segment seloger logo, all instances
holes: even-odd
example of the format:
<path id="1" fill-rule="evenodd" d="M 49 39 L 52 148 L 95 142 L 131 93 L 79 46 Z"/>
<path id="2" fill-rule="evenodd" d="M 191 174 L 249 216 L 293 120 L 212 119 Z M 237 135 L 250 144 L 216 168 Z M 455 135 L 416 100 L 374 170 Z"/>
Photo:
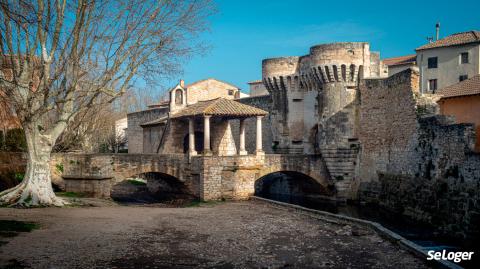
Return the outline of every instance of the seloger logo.
<path id="1" fill-rule="evenodd" d="M 448 252 L 448 254 L 446 250 L 440 251 L 442 252 L 432 250 L 427 252 L 428 258 L 427 256 L 427 260 L 441 260 L 454 261 L 452 262 L 458 263 L 462 261 L 463 260 L 471 260 L 472 256 L 475 252 Z"/>

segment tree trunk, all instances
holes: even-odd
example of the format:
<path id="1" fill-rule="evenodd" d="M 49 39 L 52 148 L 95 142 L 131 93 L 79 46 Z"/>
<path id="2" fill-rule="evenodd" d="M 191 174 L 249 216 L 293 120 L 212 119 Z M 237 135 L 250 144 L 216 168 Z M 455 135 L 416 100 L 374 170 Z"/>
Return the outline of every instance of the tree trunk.
<path id="1" fill-rule="evenodd" d="M 0 203 L 26 207 L 35 206 L 61 206 L 67 203 L 63 199 L 56 197 L 51 184 L 50 161 L 51 153 L 53 145 L 51 138 L 39 132 L 36 127 L 25 125 L 24 127 L 26 139 L 28 147 L 28 160 L 26 172 L 23 181 L 17 186 L 0 193 Z"/>

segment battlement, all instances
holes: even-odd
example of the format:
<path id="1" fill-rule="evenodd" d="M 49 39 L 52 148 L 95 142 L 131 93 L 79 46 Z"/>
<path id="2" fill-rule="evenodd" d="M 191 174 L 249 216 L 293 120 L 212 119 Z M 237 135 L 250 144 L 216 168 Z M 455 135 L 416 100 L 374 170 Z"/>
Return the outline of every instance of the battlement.
<path id="1" fill-rule="evenodd" d="M 263 82 L 269 91 L 277 90 L 284 86 L 286 90 L 303 90 L 308 91 L 322 88 L 323 84 L 343 82 L 350 86 L 356 85 L 359 78 L 365 77 L 376 76 L 380 75 L 380 70 L 375 70 L 381 67 L 379 57 L 370 57 L 379 55 L 370 52 L 368 43 L 362 42 L 342 42 L 340 43 L 334 43 L 317 45 L 310 48 L 310 54 L 299 57 L 283 57 L 266 59 L 262 61 L 262 72 Z"/>

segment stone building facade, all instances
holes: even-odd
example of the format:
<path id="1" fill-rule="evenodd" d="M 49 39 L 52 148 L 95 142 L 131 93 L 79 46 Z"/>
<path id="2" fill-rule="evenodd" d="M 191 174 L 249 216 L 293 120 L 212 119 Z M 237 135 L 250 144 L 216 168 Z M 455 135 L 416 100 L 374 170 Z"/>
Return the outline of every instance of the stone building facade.
<path id="1" fill-rule="evenodd" d="M 257 80 L 249 82 L 248 82 L 250 89 L 250 96 L 253 97 L 259 96 L 268 95 L 269 93 L 264 84 L 262 80 Z"/>
<path id="2" fill-rule="evenodd" d="M 187 106 L 198 102 L 221 97 L 227 99 L 237 99 L 241 96 L 239 88 L 231 84 L 211 78 L 202 80 L 186 85 L 182 79 L 178 85 L 169 90 L 169 101 L 150 106 L 146 110 L 130 113 L 127 116 L 128 126 L 126 131 L 128 142 L 128 153 L 158 153 L 160 141 L 162 137 L 165 126 L 163 121 L 158 119 L 167 118 L 169 113 L 183 108 Z"/>
<path id="3" fill-rule="evenodd" d="M 480 31 L 470 31 L 453 34 L 446 37 L 424 45 L 416 49 L 416 53 L 417 57 L 416 61 L 420 71 L 421 77 L 420 88 L 422 93 L 433 93 L 443 88 L 480 74 Z"/>

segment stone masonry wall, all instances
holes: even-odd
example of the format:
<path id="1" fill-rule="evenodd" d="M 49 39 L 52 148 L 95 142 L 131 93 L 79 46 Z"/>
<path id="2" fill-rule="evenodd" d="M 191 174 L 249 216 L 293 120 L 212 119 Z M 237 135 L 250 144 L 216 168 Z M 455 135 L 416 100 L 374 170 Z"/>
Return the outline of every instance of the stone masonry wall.
<path id="1" fill-rule="evenodd" d="M 166 116 L 168 112 L 168 108 L 154 108 L 146 110 L 127 114 L 128 126 L 126 132 L 127 137 L 128 141 L 128 153 L 142 153 L 144 148 L 143 143 L 143 129 L 140 124 L 155 120 L 161 117 Z"/>
<path id="2" fill-rule="evenodd" d="M 435 102 L 436 96 L 419 95 L 419 73 L 410 69 L 381 80 L 365 80 L 361 85 L 361 105 L 359 138 L 361 147 L 355 185 L 358 189 L 358 199 L 363 201 L 377 203 L 386 208 L 431 225 L 433 229 L 452 237 L 461 238 L 468 236 L 476 238 L 480 235 L 480 154 L 474 152 L 475 134 L 472 124 L 454 124 L 453 119 L 436 114 L 438 108 Z"/>

